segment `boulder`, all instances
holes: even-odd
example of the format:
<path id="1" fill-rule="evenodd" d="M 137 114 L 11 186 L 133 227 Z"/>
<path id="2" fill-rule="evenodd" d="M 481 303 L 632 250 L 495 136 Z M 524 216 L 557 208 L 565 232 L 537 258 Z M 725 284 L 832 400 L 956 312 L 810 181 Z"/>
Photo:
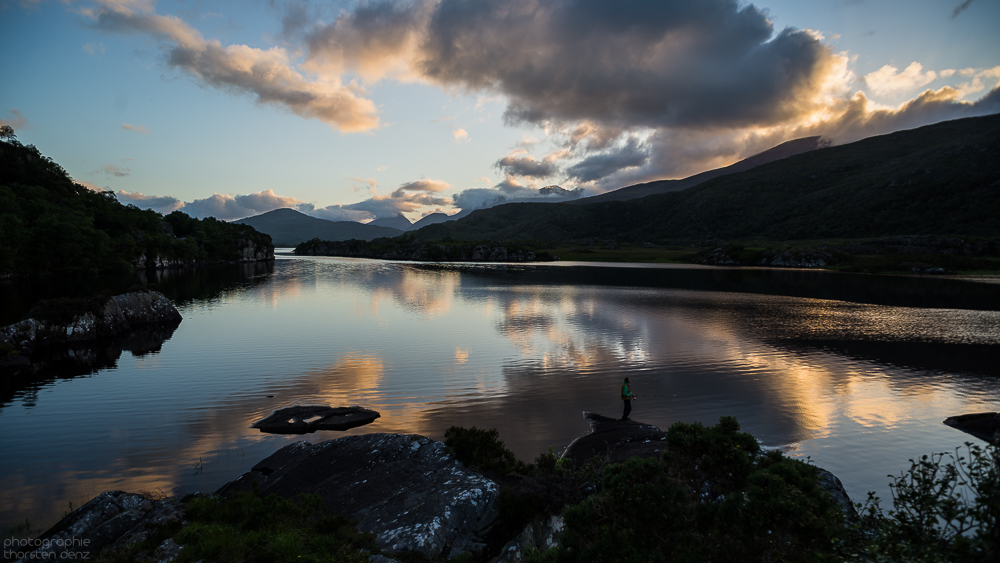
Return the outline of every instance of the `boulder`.
<path id="1" fill-rule="evenodd" d="M 565 525 L 563 517 L 559 515 L 551 515 L 546 518 L 540 519 L 527 525 L 521 533 L 503 547 L 499 555 L 491 560 L 490 563 L 513 563 L 523 561 L 526 554 L 531 550 L 545 551 L 558 545 L 558 536 L 562 531 Z"/>
<path id="2" fill-rule="evenodd" d="M 38 350 L 54 347 L 65 347 L 77 344 L 122 336 L 141 326 L 175 326 L 181 322 L 181 316 L 169 299 L 160 292 L 140 289 L 106 299 L 100 305 L 79 313 L 65 321 L 28 319 L 0 329 L 0 346 L 6 347 L 22 356 L 30 356 Z"/>
<path id="3" fill-rule="evenodd" d="M 429 558 L 450 557 L 481 551 L 485 546 L 481 536 L 498 515 L 498 487 L 494 482 L 467 469 L 451 455 L 444 444 L 419 435 L 369 434 L 311 444 L 303 441 L 284 447 L 254 466 L 249 472 L 219 489 L 218 493 L 227 496 L 256 488 L 262 494 L 273 494 L 292 499 L 303 493 L 319 495 L 329 510 L 360 521 L 358 526 L 361 531 L 374 533 L 380 549 L 391 553 L 418 552 Z"/>
<path id="4" fill-rule="evenodd" d="M 631 420 L 622 420 L 609 418 L 596 413 L 584 412 L 583 416 L 591 423 L 591 432 L 574 440 L 565 450 L 561 457 L 572 460 L 578 468 L 595 456 L 606 456 L 612 462 L 623 462 L 632 456 L 653 457 L 664 449 L 664 432 L 655 426 Z"/>
<path id="5" fill-rule="evenodd" d="M 341 431 L 368 424 L 381 416 L 379 412 L 358 406 L 342 407 L 332 407 L 325 405 L 292 405 L 294 406 L 274 410 L 268 416 L 253 423 L 250 428 L 257 428 L 266 433 L 297 434 L 309 433 L 319 430 L 336 430 Z"/>
<path id="6" fill-rule="evenodd" d="M 998 439 L 998 432 L 1000 432 L 1000 413 L 994 412 L 986 412 L 954 416 L 946 418 L 943 423 L 957 429 L 972 435 L 987 442 L 1000 443 Z"/>
<path id="7" fill-rule="evenodd" d="M 101 549 L 109 549 L 145 540 L 154 527 L 181 520 L 184 513 L 183 504 L 176 499 L 152 500 L 141 495 L 119 491 L 107 491 L 70 513 L 38 538 L 30 541 L 34 550 L 27 553 L 19 553 L 22 561 L 47 560 L 77 560 L 92 559 Z M 165 553 L 169 551 L 175 557 L 181 546 L 173 546 L 162 546 Z"/>

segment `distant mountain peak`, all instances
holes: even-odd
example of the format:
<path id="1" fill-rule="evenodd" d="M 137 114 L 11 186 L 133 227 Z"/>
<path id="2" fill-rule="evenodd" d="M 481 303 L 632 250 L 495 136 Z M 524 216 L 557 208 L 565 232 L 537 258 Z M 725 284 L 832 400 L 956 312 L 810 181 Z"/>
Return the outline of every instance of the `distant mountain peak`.
<path id="1" fill-rule="evenodd" d="M 395 216 L 378 218 L 368 223 L 369 225 L 399 229 L 404 231 L 412 229 L 413 223 L 401 213 L 394 215 Z"/>

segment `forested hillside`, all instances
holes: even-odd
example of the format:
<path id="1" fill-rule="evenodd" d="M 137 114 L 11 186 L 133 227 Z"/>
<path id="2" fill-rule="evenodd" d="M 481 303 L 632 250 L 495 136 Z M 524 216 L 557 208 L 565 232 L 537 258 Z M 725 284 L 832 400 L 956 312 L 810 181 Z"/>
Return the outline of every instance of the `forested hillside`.
<path id="1" fill-rule="evenodd" d="M 119 203 L 112 192 L 96 192 L 74 182 L 60 165 L 42 155 L 35 146 L 21 144 L 8 133 L 6 141 L 0 141 L 0 276 L 90 274 L 132 271 L 137 265 L 158 262 L 182 263 L 212 261 L 235 261 L 246 255 L 245 248 L 273 248 L 269 237 L 245 225 L 230 224 L 210 218 L 199 221 L 177 211 L 165 217 L 157 212 Z"/>

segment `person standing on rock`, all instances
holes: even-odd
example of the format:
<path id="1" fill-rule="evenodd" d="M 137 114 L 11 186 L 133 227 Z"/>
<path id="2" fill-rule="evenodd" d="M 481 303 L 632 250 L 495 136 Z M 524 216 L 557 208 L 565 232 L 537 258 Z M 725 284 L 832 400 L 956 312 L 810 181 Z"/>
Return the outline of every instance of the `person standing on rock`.
<path id="1" fill-rule="evenodd" d="M 622 420 L 629 420 L 629 415 L 631 411 L 631 403 L 634 398 L 636 398 L 632 393 L 630 385 L 630 379 L 626 376 L 622 382 L 621 397 L 624 403 L 624 408 Z"/>

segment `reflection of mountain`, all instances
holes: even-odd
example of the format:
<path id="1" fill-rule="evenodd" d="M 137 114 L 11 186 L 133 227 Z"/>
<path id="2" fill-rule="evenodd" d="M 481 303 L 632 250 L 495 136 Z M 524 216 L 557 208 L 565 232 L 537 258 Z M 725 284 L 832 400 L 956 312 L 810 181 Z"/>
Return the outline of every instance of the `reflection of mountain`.
<path id="1" fill-rule="evenodd" d="M 479 277 L 510 285 L 551 284 L 668 288 L 777 295 L 907 307 L 968 309 L 973 310 L 1000 311 L 1000 294 L 995 285 L 945 278 L 859 274 L 814 270 L 791 270 L 732 268 L 701 268 L 694 266 L 671 268 L 634 267 L 625 269 L 596 266 L 573 266 L 539 267 L 502 265 L 495 267 L 470 268 L 463 270 L 463 277 Z M 423 268 L 439 268 L 443 266 L 428 265 Z"/>
<path id="2" fill-rule="evenodd" d="M 19 394 L 23 393 L 20 399 L 26 406 L 33 406 L 36 402 L 39 389 L 59 379 L 67 379 L 94 374 L 103 369 L 115 368 L 124 350 L 130 352 L 136 357 L 142 357 L 159 352 L 163 343 L 171 338 L 177 326 L 139 326 L 123 337 L 83 345 L 50 350 L 33 358 L 31 364 L 20 369 L 16 375 L 6 375 L 0 379 L 0 407 L 6 406 Z"/>
<path id="3" fill-rule="evenodd" d="M 996 344 L 969 344 L 919 341 L 905 341 L 887 342 L 879 340 L 790 340 L 777 342 L 773 344 L 792 350 L 819 350 L 876 364 L 894 366 L 933 372 L 962 373 L 993 377 L 997 377 L 1000 372 L 997 361 L 1000 346 Z"/>

